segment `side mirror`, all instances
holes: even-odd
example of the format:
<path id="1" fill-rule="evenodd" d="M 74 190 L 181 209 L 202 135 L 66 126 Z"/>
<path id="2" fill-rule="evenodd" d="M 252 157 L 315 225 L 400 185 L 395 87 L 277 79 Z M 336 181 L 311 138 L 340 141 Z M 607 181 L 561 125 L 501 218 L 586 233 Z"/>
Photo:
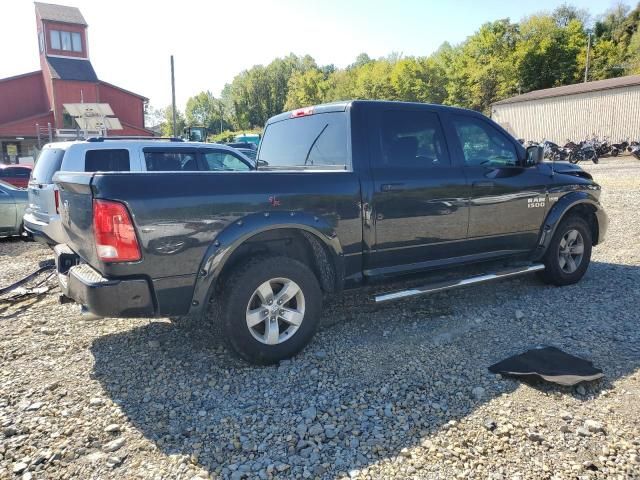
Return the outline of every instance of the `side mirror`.
<path id="1" fill-rule="evenodd" d="M 269 165 L 267 161 L 263 160 L 260 159 L 259 161 L 258 159 L 256 165 L 259 167 L 265 167 Z"/>
<path id="2" fill-rule="evenodd" d="M 526 151 L 527 155 L 527 165 L 534 165 L 542 163 L 544 159 L 544 151 L 543 147 L 536 145 L 532 145 L 527 147 Z"/>

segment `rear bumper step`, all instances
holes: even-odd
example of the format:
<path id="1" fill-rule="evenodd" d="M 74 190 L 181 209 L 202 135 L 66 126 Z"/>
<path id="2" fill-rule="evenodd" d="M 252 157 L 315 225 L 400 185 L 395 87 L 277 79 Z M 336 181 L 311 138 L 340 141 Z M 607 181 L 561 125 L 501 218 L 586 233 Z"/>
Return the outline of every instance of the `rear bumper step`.
<path id="1" fill-rule="evenodd" d="M 379 295 L 375 297 L 375 302 L 379 303 L 438 292 L 464 286 L 482 283 L 490 281 L 529 273 L 544 270 L 544 264 L 534 264 L 528 266 L 505 269 L 500 271 L 461 279 L 443 282 L 435 283 L 416 288 L 394 292 Z"/>
<path id="2" fill-rule="evenodd" d="M 58 274 L 59 285 L 63 295 L 74 300 L 95 316 L 104 317 L 151 317 L 155 315 L 155 310 L 150 287 L 146 279 L 138 278 L 107 279 L 89 265 L 84 263 L 79 263 L 79 258 L 66 244 L 59 244 L 54 249 Z"/>

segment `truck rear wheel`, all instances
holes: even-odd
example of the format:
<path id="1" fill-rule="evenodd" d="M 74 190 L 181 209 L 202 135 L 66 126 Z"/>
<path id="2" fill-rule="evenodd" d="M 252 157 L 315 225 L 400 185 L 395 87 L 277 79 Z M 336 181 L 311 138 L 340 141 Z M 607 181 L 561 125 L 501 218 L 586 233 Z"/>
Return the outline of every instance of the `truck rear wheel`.
<path id="1" fill-rule="evenodd" d="M 224 335 L 233 350 L 246 361 L 256 364 L 271 364 L 295 355 L 307 345 L 315 333 L 319 324 L 322 305 L 322 294 L 318 280 L 310 268 L 302 262 L 286 257 L 261 257 L 248 262 L 232 273 L 229 278 L 220 298 L 222 302 L 221 318 Z"/>
<path id="2" fill-rule="evenodd" d="M 591 230 L 583 218 L 576 216 L 570 216 L 562 221 L 556 230 L 543 260 L 546 269 L 540 273 L 541 278 L 547 283 L 559 286 L 573 284 L 579 281 L 585 273 L 590 262 L 592 243 Z"/>

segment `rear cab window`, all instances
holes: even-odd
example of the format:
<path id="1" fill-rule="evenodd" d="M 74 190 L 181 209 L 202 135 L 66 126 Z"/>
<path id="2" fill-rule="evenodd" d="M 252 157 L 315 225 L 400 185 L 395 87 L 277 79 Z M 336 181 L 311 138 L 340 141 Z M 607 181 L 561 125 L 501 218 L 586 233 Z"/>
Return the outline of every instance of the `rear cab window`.
<path id="1" fill-rule="evenodd" d="M 60 169 L 65 151 L 64 149 L 46 148 L 42 150 L 37 159 L 31 175 L 32 181 L 42 184 L 51 184 L 53 176 Z"/>
<path id="2" fill-rule="evenodd" d="M 98 149 L 94 150 L 88 150 L 85 155 L 85 172 L 96 172 L 101 171 L 105 172 L 114 171 L 130 171 L 130 162 L 129 151 L 126 149 Z"/>
<path id="3" fill-rule="evenodd" d="M 267 125 L 258 154 L 259 168 L 298 168 L 323 169 L 339 169 L 346 170 L 351 167 L 350 143 L 348 111 L 317 113 L 285 119 Z"/>

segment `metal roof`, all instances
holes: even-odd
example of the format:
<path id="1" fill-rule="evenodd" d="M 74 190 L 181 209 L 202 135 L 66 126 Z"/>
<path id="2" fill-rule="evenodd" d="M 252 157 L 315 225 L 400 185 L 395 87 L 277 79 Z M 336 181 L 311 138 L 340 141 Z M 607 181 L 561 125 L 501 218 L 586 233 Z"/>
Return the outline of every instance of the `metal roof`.
<path id="1" fill-rule="evenodd" d="M 76 24 L 87 26 L 87 24 L 79 9 L 75 7 L 44 3 L 35 2 L 35 6 L 36 12 L 42 20 L 54 21 L 58 22 Z"/>
<path id="2" fill-rule="evenodd" d="M 620 77 L 602 80 L 576 84 L 532 91 L 527 93 L 509 98 L 493 103 L 495 105 L 507 104 L 556 97 L 585 93 L 612 89 L 640 85 L 640 75 L 632 75 L 630 76 Z"/>
<path id="3" fill-rule="evenodd" d="M 57 57 L 47 56 L 46 58 L 50 68 L 53 78 L 64 80 L 72 80 L 93 82 L 97 82 L 98 78 L 89 60 Z"/>

